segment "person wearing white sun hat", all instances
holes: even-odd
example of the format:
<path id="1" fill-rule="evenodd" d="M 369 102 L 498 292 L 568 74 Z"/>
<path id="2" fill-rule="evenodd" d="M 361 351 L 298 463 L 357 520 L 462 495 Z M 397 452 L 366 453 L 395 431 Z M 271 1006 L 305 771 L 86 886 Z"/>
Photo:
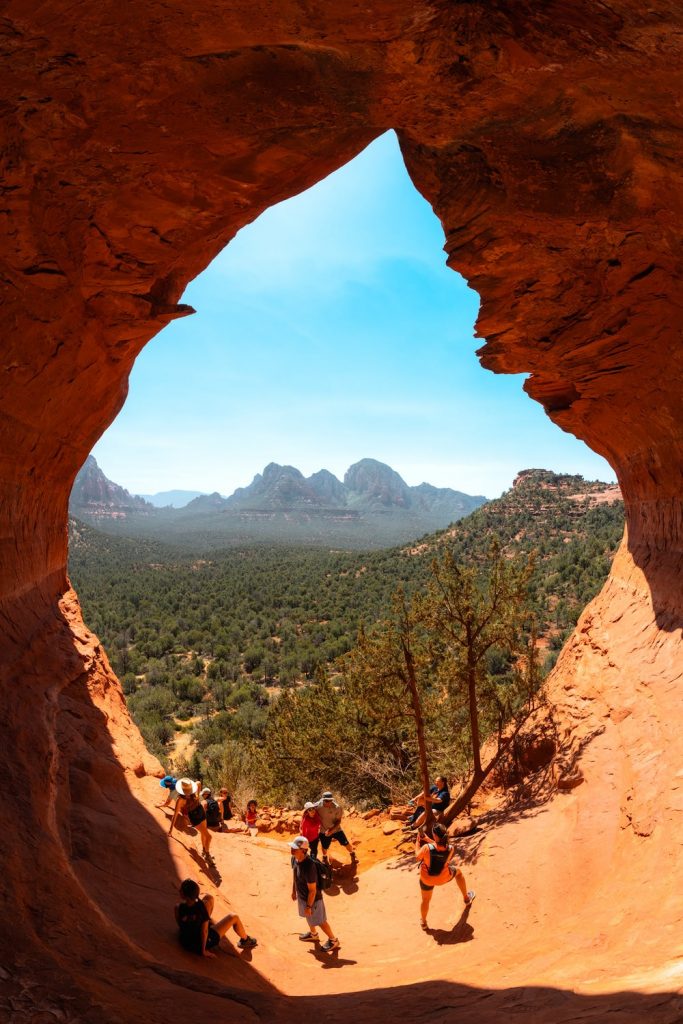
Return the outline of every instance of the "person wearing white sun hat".
<path id="1" fill-rule="evenodd" d="M 321 820 L 315 804 L 309 801 L 304 804 L 303 812 L 300 824 L 300 834 L 309 840 L 310 856 L 317 859 L 318 847 L 320 840 Z"/>
<path id="2" fill-rule="evenodd" d="M 168 834 L 172 833 L 178 814 L 185 814 L 191 823 L 197 830 L 201 839 L 203 856 L 209 864 L 214 862 L 210 853 L 211 835 L 207 827 L 205 811 L 198 794 L 200 784 L 188 778 L 180 778 L 177 783 L 176 788 L 179 794 Z"/>

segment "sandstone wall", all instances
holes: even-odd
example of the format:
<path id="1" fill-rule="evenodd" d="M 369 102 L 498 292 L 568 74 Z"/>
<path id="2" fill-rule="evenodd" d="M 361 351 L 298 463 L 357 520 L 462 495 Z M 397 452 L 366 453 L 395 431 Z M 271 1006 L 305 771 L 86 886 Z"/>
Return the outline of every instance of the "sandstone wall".
<path id="1" fill-rule="evenodd" d="M 2 25 L 2 347 L 0 584 L 2 757 L 8 787 L 0 804 L 0 830 L 5 839 L 3 951 L 21 979 L 43 970 L 46 988 L 64 986 L 70 973 L 112 1012 L 134 1019 L 122 993 L 86 968 L 90 951 L 108 950 L 130 966 L 144 959 L 108 921 L 78 867 L 104 856 L 101 837 L 109 836 L 141 885 L 151 830 L 131 793 L 130 779 L 150 766 L 98 643 L 84 629 L 66 575 L 66 503 L 76 472 L 125 399 L 128 375 L 140 347 L 172 318 L 193 312 L 180 302 L 184 287 L 240 229 L 270 205 L 309 187 L 390 127 L 397 131 L 409 172 L 443 222 L 448 260 L 481 294 L 482 363 L 496 372 L 530 372 L 527 389 L 559 426 L 580 436 L 613 464 L 625 497 L 629 534 L 610 582 L 558 665 L 556 681 L 580 706 L 584 681 L 601 688 L 603 708 L 629 707 L 631 726 L 639 734 L 637 707 L 651 707 L 654 683 L 671 695 L 680 678 L 682 524 L 681 167 L 682 15 L 679 3 L 579 0 L 408 3 L 404 0 L 369 0 L 364 4 L 182 0 L 131 7 L 102 0 L 68 7 L 59 0 L 7 0 Z M 635 818 L 646 835 L 658 804 L 671 794 L 672 752 Z M 126 816 L 148 837 L 135 851 Z M 628 614 L 611 614 L 628 591 Z M 662 736 L 644 762 L 656 766 Z"/>

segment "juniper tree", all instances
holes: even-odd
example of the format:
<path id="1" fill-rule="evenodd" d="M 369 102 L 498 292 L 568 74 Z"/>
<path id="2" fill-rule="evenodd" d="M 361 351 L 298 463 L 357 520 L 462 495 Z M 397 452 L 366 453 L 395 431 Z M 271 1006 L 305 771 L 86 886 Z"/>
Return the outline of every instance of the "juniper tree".
<path id="1" fill-rule="evenodd" d="M 487 558 L 477 567 L 460 565 L 448 550 L 432 562 L 431 577 L 426 594 L 420 601 L 420 616 L 428 624 L 432 642 L 438 651 L 441 678 L 454 710 L 465 710 L 468 723 L 472 772 L 462 792 L 446 814 L 450 822 L 468 803 L 499 761 L 530 712 L 538 682 L 538 675 L 533 618 L 530 607 L 529 585 L 533 570 L 533 558 L 513 560 L 505 555 L 495 540 L 490 546 Z M 485 765 L 482 760 L 483 741 L 492 735 L 498 736 Z"/>
<path id="2" fill-rule="evenodd" d="M 429 793 L 429 775 L 424 706 L 429 693 L 434 665 L 424 620 L 415 601 L 409 602 L 400 586 L 392 597 L 392 616 L 377 623 L 367 632 L 361 628 L 356 647 L 342 659 L 346 690 L 350 698 L 379 736 L 393 736 L 395 751 L 404 769 L 409 766 L 408 744 L 415 741 L 420 775 L 424 794 Z M 428 824 L 431 817 L 430 804 L 426 801 Z"/>

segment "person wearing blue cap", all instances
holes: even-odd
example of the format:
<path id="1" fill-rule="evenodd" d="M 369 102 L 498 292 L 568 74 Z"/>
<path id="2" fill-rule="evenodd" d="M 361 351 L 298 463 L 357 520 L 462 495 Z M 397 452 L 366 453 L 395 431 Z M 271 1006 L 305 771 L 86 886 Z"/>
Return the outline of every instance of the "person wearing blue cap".
<path id="1" fill-rule="evenodd" d="M 160 786 L 167 790 L 166 802 L 160 806 L 166 807 L 177 800 L 179 795 L 176 788 L 177 784 L 177 778 L 167 773 L 160 781 Z"/>

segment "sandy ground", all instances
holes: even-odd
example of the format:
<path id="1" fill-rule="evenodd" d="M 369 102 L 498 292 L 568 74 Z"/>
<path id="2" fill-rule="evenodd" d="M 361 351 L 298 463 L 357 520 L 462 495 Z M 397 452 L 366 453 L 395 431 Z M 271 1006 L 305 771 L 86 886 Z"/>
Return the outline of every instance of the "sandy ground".
<path id="1" fill-rule="evenodd" d="M 291 899 L 291 871 L 286 837 L 272 835 L 214 834 L 212 847 L 217 870 L 207 869 L 200 857 L 200 838 L 193 832 L 180 832 L 158 842 L 167 844 L 179 877 L 192 876 L 217 897 L 216 915 L 236 910 L 260 944 L 248 958 L 259 973 L 284 994 L 358 992 L 443 979 L 473 986 L 500 988 L 533 984 L 590 993 L 636 988 L 650 993 L 683 986 L 683 945 L 677 935 L 668 962 L 653 969 L 642 936 L 632 943 L 628 916 L 614 903 L 613 880 L 636 885 L 628 854 L 607 848 L 604 831 L 595 833 L 594 849 L 571 843 L 585 809 L 578 794 L 568 794 L 524 813 L 523 845 L 515 815 L 458 843 L 459 861 L 478 897 L 470 910 L 465 910 L 455 883 L 435 891 L 429 916 L 430 930 L 424 934 L 419 925 L 419 887 L 412 845 L 383 834 L 382 828 L 355 818 L 347 827 L 359 858 L 359 870 L 354 873 L 342 848 L 332 848 L 336 882 L 325 897 L 330 921 L 342 944 L 341 953 L 329 956 L 298 940 L 302 925 Z M 178 956 L 170 923 L 174 899 L 173 886 L 167 886 L 163 934 L 168 945 L 164 958 Z M 148 779 L 139 783 L 155 819 L 164 827 L 168 815 L 158 807 L 158 781 Z M 230 947 L 215 961 L 193 961 L 193 969 L 220 978 Z M 543 851 L 540 859 L 530 864 L 527 851 L 535 846 Z M 609 809 L 592 806 L 595 824 Z M 581 867 L 590 859 L 592 877 Z M 677 913 L 683 918 L 680 895 Z"/>

